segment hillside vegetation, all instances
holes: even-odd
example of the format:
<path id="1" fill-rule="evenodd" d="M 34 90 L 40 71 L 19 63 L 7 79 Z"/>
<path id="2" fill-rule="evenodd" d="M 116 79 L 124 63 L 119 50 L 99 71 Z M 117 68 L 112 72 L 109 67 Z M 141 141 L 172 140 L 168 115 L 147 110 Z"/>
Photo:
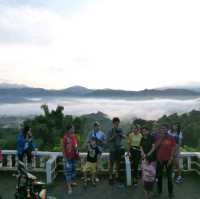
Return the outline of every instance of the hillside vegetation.
<path id="1" fill-rule="evenodd" d="M 78 117 L 74 117 L 71 115 L 64 115 L 64 107 L 59 106 L 54 110 L 50 111 L 47 105 L 42 105 L 43 114 L 27 119 L 23 121 L 23 125 L 29 125 L 32 129 L 34 140 L 39 150 L 60 151 L 60 140 L 64 133 L 67 124 L 72 123 L 75 128 L 75 132 L 78 138 L 80 150 L 84 150 L 83 146 L 87 136 L 89 132 L 92 128 L 92 126 L 95 121 L 99 121 L 101 123 L 102 129 L 106 134 L 112 125 L 111 119 L 106 115 L 101 112 L 85 115 Z M 183 148 L 188 151 L 200 150 L 200 111 L 193 111 L 180 115 L 174 114 L 167 116 L 165 115 L 156 121 L 150 120 L 149 121 L 137 118 L 130 122 L 122 121 L 121 126 L 126 134 L 129 132 L 133 124 L 138 124 L 142 126 L 148 126 L 151 130 L 155 122 L 160 124 L 164 123 L 170 125 L 176 123 L 180 123 L 184 136 L 183 143 L 184 147 Z M 18 128 L 7 128 L 3 127 L 5 128 L 0 128 L 0 148 L 5 149 L 15 149 L 16 145 L 16 137 L 19 130 Z M 5 117 L 2 119 L 5 121 Z M 2 120 L 0 123 L 2 124 Z"/>

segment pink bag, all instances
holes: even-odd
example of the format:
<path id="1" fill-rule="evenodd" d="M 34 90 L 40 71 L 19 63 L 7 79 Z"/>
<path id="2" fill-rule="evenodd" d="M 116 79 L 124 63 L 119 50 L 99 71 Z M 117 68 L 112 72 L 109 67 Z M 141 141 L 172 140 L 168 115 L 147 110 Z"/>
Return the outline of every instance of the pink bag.
<path id="1" fill-rule="evenodd" d="M 1 149 L 0 152 L 0 161 L 3 161 L 3 157 Z"/>

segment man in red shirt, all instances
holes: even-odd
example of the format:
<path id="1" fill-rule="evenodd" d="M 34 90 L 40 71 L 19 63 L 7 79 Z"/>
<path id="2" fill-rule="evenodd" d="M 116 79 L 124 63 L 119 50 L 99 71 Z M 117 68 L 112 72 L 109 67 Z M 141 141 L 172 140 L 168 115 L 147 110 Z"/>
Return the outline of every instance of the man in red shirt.
<path id="1" fill-rule="evenodd" d="M 64 165 L 64 170 L 65 180 L 67 184 L 68 192 L 68 194 L 71 194 L 72 192 L 72 180 L 74 179 L 75 175 L 76 164 L 77 154 L 78 153 L 77 148 L 77 141 L 76 137 L 74 133 L 74 129 L 72 125 L 68 125 L 66 131 L 66 133 L 64 134 L 62 146 L 63 147 Z"/>
<path id="2" fill-rule="evenodd" d="M 158 180 L 157 184 L 158 188 L 158 194 L 161 195 L 162 193 L 162 185 L 163 171 L 165 167 L 167 175 L 168 183 L 168 191 L 169 197 L 170 199 L 173 198 L 173 185 L 172 176 L 173 164 L 173 160 L 175 149 L 176 143 L 174 137 L 168 134 L 168 131 L 167 126 L 163 125 L 162 125 L 160 129 L 160 133 L 158 137 L 157 135 L 156 141 L 156 145 L 157 151 L 156 150 L 157 162 L 157 174 Z"/>

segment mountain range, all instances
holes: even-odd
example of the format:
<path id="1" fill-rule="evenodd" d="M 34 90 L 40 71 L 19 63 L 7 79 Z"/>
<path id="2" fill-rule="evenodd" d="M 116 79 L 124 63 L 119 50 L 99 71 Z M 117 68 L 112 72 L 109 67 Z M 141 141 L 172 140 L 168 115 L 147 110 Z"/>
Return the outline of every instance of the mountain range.
<path id="1" fill-rule="evenodd" d="M 17 102 L 22 100 L 26 98 L 43 97 L 82 97 L 89 98 L 87 97 L 94 98 L 149 98 L 168 98 L 196 97 L 200 97 L 200 86 L 198 90 L 195 86 L 195 89 L 187 89 L 183 87 L 181 88 L 171 88 L 147 89 L 139 91 L 114 90 L 112 89 L 90 89 L 80 86 L 75 86 L 64 89 L 56 90 L 51 89 L 35 88 L 22 85 L 12 84 L 13 85 L 7 84 L 0 84 L 0 101 L 12 101 Z"/>

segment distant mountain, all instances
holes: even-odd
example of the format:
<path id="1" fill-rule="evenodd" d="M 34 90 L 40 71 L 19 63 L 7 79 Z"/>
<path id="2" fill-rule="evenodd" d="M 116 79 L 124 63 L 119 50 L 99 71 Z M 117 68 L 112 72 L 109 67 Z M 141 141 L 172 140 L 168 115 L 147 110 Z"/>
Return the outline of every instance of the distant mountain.
<path id="1" fill-rule="evenodd" d="M 16 88 L 24 88 L 28 86 L 22 84 L 18 84 L 4 83 L 0 83 L 0 88 L 3 89 Z"/>
<path id="2" fill-rule="evenodd" d="M 198 82 L 194 83 L 190 83 L 183 85 L 179 85 L 173 86 L 163 87 L 157 88 L 157 90 L 161 90 L 172 89 L 184 89 L 193 91 L 198 92 L 200 92 L 200 83 L 196 83 Z"/>
<path id="3" fill-rule="evenodd" d="M 147 89 L 139 91 L 130 91 L 118 90 L 104 89 L 102 90 L 95 90 L 87 95 L 87 96 L 96 97 L 115 97 L 119 98 L 136 97 L 144 98 L 161 97 L 181 97 L 200 96 L 200 93 L 194 91 L 183 89 L 171 89 L 161 90 L 151 89 L 149 90 Z"/>
<path id="4" fill-rule="evenodd" d="M 176 89 L 172 88 L 168 89 L 151 89 L 149 90 L 147 89 L 139 91 L 111 90 L 113 89 L 100 89 L 94 90 L 90 89 L 80 86 L 75 86 L 68 88 L 60 90 L 49 90 L 41 88 L 22 87 L 18 86 L 14 88 L 10 87 L 3 87 L 0 83 L 0 102 L 4 102 L 4 103 L 8 102 L 15 103 L 21 102 L 25 102 L 31 98 L 42 98 L 49 97 L 47 98 L 64 97 L 69 97 L 102 98 L 115 98 L 119 99 L 128 98 L 140 99 L 140 98 L 144 99 L 157 98 L 183 98 L 200 97 L 200 92 L 194 91 L 195 90 L 180 89 Z"/>
<path id="5" fill-rule="evenodd" d="M 93 90 L 80 86 L 72 86 L 74 87 L 69 87 L 69 88 L 61 90 L 60 92 L 61 92 L 65 93 L 69 95 L 69 94 L 74 95 L 82 95 L 80 96 L 86 95 L 92 92 Z"/>

